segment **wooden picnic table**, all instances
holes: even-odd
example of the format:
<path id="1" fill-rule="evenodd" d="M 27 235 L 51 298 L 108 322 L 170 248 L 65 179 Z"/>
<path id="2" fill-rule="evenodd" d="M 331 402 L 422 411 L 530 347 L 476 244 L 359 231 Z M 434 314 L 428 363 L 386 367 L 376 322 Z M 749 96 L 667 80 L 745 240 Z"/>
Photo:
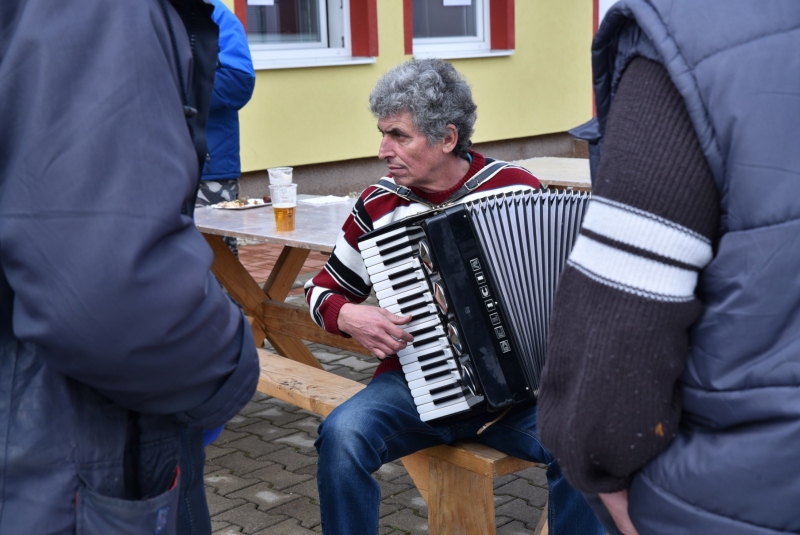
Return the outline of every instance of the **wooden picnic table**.
<path id="1" fill-rule="evenodd" d="M 351 339 L 332 335 L 319 328 L 311 319 L 307 307 L 289 304 L 285 301 L 310 251 L 331 252 L 343 224 L 356 201 L 350 198 L 326 204 L 311 204 L 327 197 L 299 194 L 295 217 L 295 231 L 280 232 L 276 230 L 272 208 L 268 206 L 231 210 L 204 207 L 195 209 L 195 221 L 198 228 L 204 235 L 215 255 L 212 271 L 233 298 L 239 303 L 250 320 L 258 347 L 267 339 L 280 355 L 321 369 L 321 365 L 302 341 L 315 342 L 364 354 L 370 354 L 361 345 Z M 280 256 L 263 287 L 259 285 L 224 243 L 221 236 L 230 236 L 258 242 L 279 244 L 283 246 Z"/>

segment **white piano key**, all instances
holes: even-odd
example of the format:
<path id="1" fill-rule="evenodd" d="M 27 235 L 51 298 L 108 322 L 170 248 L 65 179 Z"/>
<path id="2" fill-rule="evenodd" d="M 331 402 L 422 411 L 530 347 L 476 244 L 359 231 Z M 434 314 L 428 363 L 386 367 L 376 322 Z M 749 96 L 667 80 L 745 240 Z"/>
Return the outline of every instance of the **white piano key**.
<path id="1" fill-rule="evenodd" d="M 450 404 L 439 406 L 432 404 L 428 404 L 417 407 L 421 421 L 428 421 L 471 410 L 472 405 L 466 400 L 458 400 Z"/>
<path id="2" fill-rule="evenodd" d="M 385 254 L 386 251 L 394 247 L 401 245 L 411 245 L 413 248 L 425 234 L 421 233 L 402 234 L 394 235 L 390 241 L 384 241 L 380 246 L 376 245 L 371 247 L 363 248 L 359 245 L 360 252 L 363 258 L 368 258 L 380 254 Z"/>
<path id="3" fill-rule="evenodd" d="M 393 274 L 409 268 L 421 269 L 421 265 L 417 257 L 407 259 L 409 260 L 405 262 L 381 271 L 377 271 L 373 274 L 370 274 L 370 281 L 374 285 L 388 279 Z"/>
<path id="4" fill-rule="evenodd" d="M 413 381 L 409 381 L 409 387 L 412 391 L 418 388 L 427 387 L 431 389 L 436 387 L 434 385 L 446 380 L 460 381 L 460 376 L 457 370 L 451 370 L 449 374 L 431 379 L 420 378 Z"/>
<path id="5" fill-rule="evenodd" d="M 420 346 L 415 346 L 407 345 L 407 347 L 398 351 L 397 354 L 400 357 L 406 357 L 416 355 L 424 354 L 437 349 L 450 347 L 448 343 L 444 338 L 440 339 L 437 339 Z"/>
<path id="6" fill-rule="evenodd" d="M 405 271 L 409 271 L 402 275 L 397 277 L 388 277 L 384 280 L 373 284 L 373 290 L 377 292 L 381 291 L 404 284 L 408 284 L 412 280 L 411 284 L 418 282 L 425 282 L 425 277 L 421 269 L 422 268 L 408 268 L 405 270 L 398 270 L 397 273 L 402 273 Z"/>
<path id="7" fill-rule="evenodd" d="M 433 362 L 444 359 L 454 359 L 452 351 L 448 348 L 434 348 L 434 350 L 421 353 L 416 353 L 399 358 L 401 366 L 412 365 L 417 365 L 421 366 Z M 433 354 L 434 356 L 429 356 Z"/>
<path id="8" fill-rule="evenodd" d="M 460 379 L 452 376 L 440 378 L 443 379 L 420 386 L 410 390 L 413 397 L 417 397 L 429 394 L 432 390 L 440 388 L 451 388 L 460 384 Z"/>
<path id="9" fill-rule="evenodd" d="M 401 262 L 406 258 L 410 258 L 416 251 L 416 247 L 407 246 L 403 248 L 392 252 L 386 255 L 380 254 L 364 259 L 364 263 L 368 270 L 377 265 L 384 265 L 385 262 L 398 258 L 402 258 Z"/>
<path id="10" fill-rule="evenodd" d="M 424 234 L 419 227 L 399 227 L 390 231 L 375 237 L 361 241 L 358 245 L 360 251 L 374 247 L 376 247 L 378 241 L 384 242 L 383 241 L 391 237 L 398 237 L 410 235 L 422 236 Z"/>
<path id="11" fill-rule="evenodd" d="M 418 293 L 428 292 L 429 288 L 426 282 L 423 279 L 421 282 L 417 282 L 412 285 L 406 286 L 398 290 L 390 287 L 380 291 L 376 291 L 376 296 L 379 301 L 389 299 L 393 296 L 398 294 L 398 292 L 408 292 L 412 291 Z"/>
<path id="12" fill-rule="evenodd" d="M 422 369 L 423 366 L 437 366 L 452 359 L 453 358 L 443 354 L 432 359 L 421 362 L 419 360 L 413 359 L 405 364 L 401 363 L 402 368 L 405 374 L 407 375 Z M 431 369 L 430 367 L 425 369 Z"/>
<path id="13" fill-rule="evenodd" d="M 445 360 L 445 361 L 437 363 L 437 365 L 424 370 L 420 369 L 413 371 L 409 369 L 403 368 L 405 374 L 406 380 L 410 383 L 416 380 L 425 379 L 429 376 L 443 372 L 450 372 L 457 371 L 456 365 L 453 360 Z"/>
<path id="14" fill-rule="evenodd" d="M 436 400 L 453 395 L 457 395 L 459 399 L 466 399 L 467 395 L 464 391 L 461 385 L 455 384 L 452 388 L 438 392 L 434 396 L 429 393 L 420 395 L 414 398 L 415 404 L 419 407 L 431 403 L 435 403 Z"/>

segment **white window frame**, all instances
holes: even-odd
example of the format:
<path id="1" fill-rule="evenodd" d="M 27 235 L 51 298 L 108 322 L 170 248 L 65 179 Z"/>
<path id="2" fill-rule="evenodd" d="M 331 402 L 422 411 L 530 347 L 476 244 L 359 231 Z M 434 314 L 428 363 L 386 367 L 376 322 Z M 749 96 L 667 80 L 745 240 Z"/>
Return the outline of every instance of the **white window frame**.
<path id="1" fill-rule="evenodd" d="M 418 58 L 428 58 L 435 57 L 445 59 L 470 58 L 493 56 L 505 56 L 513 54 L 513 50 L 491 50 L 490 11 L 490 0 L 473 0 L 476 4 L 476 37 L 470 37 L 413 38 L 413 57 Z"/>
<path id="2" fill-rule="evenodd" d="M 352 54 L 349 0 L 317 0 L 318 4 L 320 25 L 320 42 L 278 43 L 273 44 L 261 43 L 250 43 L 250 50 L 255 70 L 279 69 L 352 64 L 375 63 L 375 58 L 354 58 Z M 332 42 L 341 42 L 344 46 L 332 48 L 326 44 Z M 335 16 L 337 10 L 342 16 Z M 334 15 L 329 17 L 330 12 Z"/>

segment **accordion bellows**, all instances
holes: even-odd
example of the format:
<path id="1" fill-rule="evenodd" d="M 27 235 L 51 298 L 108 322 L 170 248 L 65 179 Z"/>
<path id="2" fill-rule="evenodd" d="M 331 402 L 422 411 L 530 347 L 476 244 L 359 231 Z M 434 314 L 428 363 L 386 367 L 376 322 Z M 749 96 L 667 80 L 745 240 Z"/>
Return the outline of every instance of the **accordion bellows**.
<path id="1" fill-rule="evenodd" d="M 415 340 L 397 354 L 423 422 L 481 411 L 496 411 L 534 399 L 538 393 L 540 373 L 544 365 L 549 320 L 558 279 L 577 236 L 590 193 L 570 190 L 533 190 L 529 188 L 490 195 L 445 208 L 423 212 L 367 233 L 359 239 L 359 247 L 380 306 L 394 313 L 412 316 L 412 321 L 402 326 Z"/>

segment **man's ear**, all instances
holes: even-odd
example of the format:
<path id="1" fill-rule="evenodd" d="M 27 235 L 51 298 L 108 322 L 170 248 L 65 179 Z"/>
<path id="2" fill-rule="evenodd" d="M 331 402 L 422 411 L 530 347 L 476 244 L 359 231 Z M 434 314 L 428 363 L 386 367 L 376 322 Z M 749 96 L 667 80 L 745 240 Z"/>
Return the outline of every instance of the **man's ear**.
<path id="1" fill-rule="evenodd" d="M 448 132 L 443 139 L 443 153 L 452 153 L 456 146 L 458 141 L 458 132 L 456 126 L 452 124 L 447 125 Z"/>

